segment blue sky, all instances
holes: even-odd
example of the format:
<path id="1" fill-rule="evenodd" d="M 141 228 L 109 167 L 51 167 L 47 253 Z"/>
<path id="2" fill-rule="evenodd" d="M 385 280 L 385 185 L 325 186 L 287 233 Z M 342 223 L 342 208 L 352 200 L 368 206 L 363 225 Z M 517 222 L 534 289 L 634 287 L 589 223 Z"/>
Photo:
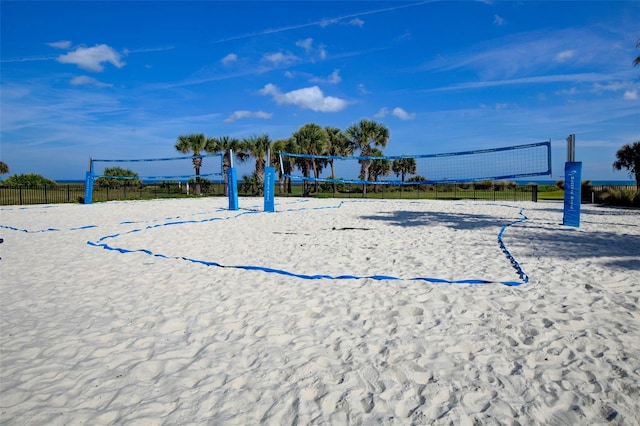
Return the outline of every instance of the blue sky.
<path id="1" fill-rule="evenodd" d="M 624 144 L 640 140 L 640 67 L 632 67 L 640 32 L 640 2 L 596 1 L 310 1 L 86 2 L 1 1 L 1 157 L 13 173 L 37 173 L 52 179 L 83 179 L 90 158 L 152 158 L 177 156 L 174 145 L 179 135 L 201 132 L 209 136 L 245 137 L 268 134 L 272 140 L 288 137 L 303 125 L 310 122 L 343 129 L 365 117 L 387 125 L 391 136 L 385 155 L 454 152 L 552 140 L 553 180 L 562 179 L 568 134 L 576 134 L 576 161 L 583 161 L 583 180 L 628 179 L 627 172 L 611 170 L 616 151 Z"/>

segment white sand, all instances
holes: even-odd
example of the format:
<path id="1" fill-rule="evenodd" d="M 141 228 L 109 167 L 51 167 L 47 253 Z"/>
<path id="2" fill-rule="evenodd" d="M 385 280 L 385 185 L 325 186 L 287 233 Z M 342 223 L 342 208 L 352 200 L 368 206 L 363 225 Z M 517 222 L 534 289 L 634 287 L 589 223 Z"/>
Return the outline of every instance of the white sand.
<path id="1" fill-rule="evenodd" d="M 277 213 L 261 213 L 261 199 L 240 199 L 241 211 L 227 211 L 224 198 L 1 208 L 0 212 L 1 330 L 0 377 L 0 423 L 8 425 L 197 424 L 522 424 L 640 424 L 640 211 L 584 206 L 580 228 L 561 227 L 562 207 L 559 203 L 324 200 L 277 199 Z M 503 243 L 530 279 L 527 284 L 439 284 L 410 278 L 469 279 L 522 282 L 496 239 L 502 227 L 517 222 L 504 230 Z M 255 266 L 300 275 L 392 276 L 402 279 L 309 279 L 261 270 L 207 266 L 206 261 L 231 266 Z M 123 253 L 91 244 L 143 251 Z M 521 208 L 528 219 L 519 223 Z"/>

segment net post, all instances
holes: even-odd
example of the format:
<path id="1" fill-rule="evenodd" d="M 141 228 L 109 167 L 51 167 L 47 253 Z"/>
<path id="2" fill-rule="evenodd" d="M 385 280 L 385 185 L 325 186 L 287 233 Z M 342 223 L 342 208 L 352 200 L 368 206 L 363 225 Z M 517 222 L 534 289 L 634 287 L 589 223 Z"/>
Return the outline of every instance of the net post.
<path id="1" fill-rule="evenodd" d="M 582 162 L 575 162 L 575 135 L 571 134 L 567 139 L 567 161 L 565 164 L 564 202 L 563 217 L 563 225 L 567 226 L 580 227 L 581 196 L 581 182 Z"/>
<path id="2" fill-rule="evenodd" d="M 264 198 L 264 212 L 275 212 L 275 168 L 271 165 L 272 161 L 271 154 L 271 149 L 268 147 L 267 152 L 266 166 L 264 172 L 263 192 Z"/>
<path id="3" fill-rule="evenodd" d="M 571 134 L 566 138 L 567 142 L 567 162 L 574 162 L 575 160 L 575 134 Z"/>
<path id="4" fill-rule="evenodd" d="M 227 170 L 227 182 L 228 194 L 229 210 L 236 211 L 239 209 L 238 204 L 237 179 L 237 175 L 235 167 L 233 165 L 233 150 L 229 149 L 230 162 L 230 166 Z"/>
<path id="5" fill-rule="evenodd" d="M 91 157 L 89 159 L 89 169 L 86 173 L 85 178 L 85 187 L 84 200 L 84 204 L 92 204 L 94 178 L 95 178 L 93 170 L 93 161 Z"/>
<path id="6" fill-rule="evenodd" d="M 264 186 L 264 212 L 275 212 L 275 199 L 274 195 L 275 191 L 275 167 L 269 166 L 265 167 Z"/>

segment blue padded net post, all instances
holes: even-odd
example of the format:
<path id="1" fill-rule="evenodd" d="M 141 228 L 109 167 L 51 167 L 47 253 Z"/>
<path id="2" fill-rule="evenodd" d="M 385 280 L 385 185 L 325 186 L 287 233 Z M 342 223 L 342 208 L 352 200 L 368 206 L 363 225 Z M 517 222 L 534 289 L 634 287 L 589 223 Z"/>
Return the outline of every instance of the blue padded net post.
<path id="1" fill-rule="evenodd" d="M 581 178 L 582 162 L 565 162 L 564 205 L 563 225 L 567 226 L 580 227 L 581 200 Z"/>
<path id="2" fill-rule="evenodd" d="M 228 194 L 229 205 L 229 209 L 234 211 L 239 209 L 238 202 L 237 179 L 237 175 L 235 167 L 229 167 L 227 170 Z"/>
<path id="3" fill-rule="evenodd" d="M 275 212 L 275 194 L 274 196 L 275 188 L 275 167 L 265 167 L 264 188 L 264 212 Z"/>
<path id="4" fill-rule="evenodd" d="M 91 170 L 86 172 L 85 183 L 84 204 L 92 204 L 93 191 L 94 175 L 92 171 Z"/>

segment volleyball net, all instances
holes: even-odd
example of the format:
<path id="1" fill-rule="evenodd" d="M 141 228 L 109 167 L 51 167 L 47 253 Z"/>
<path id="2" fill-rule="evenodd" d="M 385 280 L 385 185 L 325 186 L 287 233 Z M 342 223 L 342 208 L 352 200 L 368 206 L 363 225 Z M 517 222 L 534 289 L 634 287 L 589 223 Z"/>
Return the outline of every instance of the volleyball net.
<path id="1" fill-rule="evenodd" d="M 299 181 L 348 183 L 374 185 L 407 185 L 473 182 L 489 180 L 495 181 L 528 177 L 551 175 L 551 143 L 547 141 L 538 143 L 469 151 L 423 155 L 381 156 L 334 156 L 303 154 L 280 152 L 280 171 L 284 177 Z"/>
<path id="2" fill-rule="evenodd" d="M 85 205 L 92 202 L 94 182 L 100 185 L 106 185 L 122 181 L 123 185 L 134 181 L 139 184 L 150 182 L 197 182 L 203 179 L 214 181 L 223 181 L 223 153 L 190 156 L 141 159 L 96 159 L 90 158 L 89 165 L 85 180 Z M 200 173 L 195 174 L 195 166 L 197 162 Z"/>
<path id="3" fill-rule="evenodd" d="M 93 178 L 121 179 L 125 180 L 158 181 L 168 180 L 179 181 L 193 179 L 197 177 L 217 179 L 222 178 L 223 168 L 223 153 L 186 156 L 146 159 L 90 159 L 89 171 L 93 174 Z M 136 174 L 132 175 L 119 175 L 109 173 L 116 168 L 125 168 Z M 194 160 L 199 162 L 200 174 L 196 176 L 194 166 Z"/>

